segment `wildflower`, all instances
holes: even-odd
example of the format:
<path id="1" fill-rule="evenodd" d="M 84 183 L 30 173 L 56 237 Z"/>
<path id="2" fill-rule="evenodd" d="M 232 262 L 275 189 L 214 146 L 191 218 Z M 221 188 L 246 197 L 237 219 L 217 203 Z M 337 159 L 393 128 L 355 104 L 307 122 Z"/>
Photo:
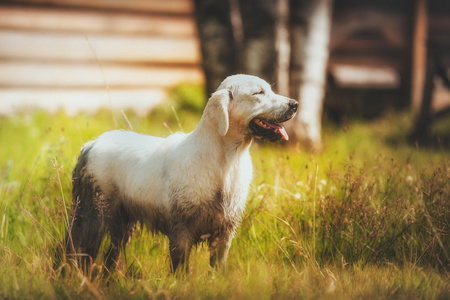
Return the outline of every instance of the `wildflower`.
<path id="1" fill-rule="evenodd" d="M 412 176 L 408 176 L 406 177 L 406 181 L 408 184 L 412 184 L 414 179 L 413 178 Z"/>

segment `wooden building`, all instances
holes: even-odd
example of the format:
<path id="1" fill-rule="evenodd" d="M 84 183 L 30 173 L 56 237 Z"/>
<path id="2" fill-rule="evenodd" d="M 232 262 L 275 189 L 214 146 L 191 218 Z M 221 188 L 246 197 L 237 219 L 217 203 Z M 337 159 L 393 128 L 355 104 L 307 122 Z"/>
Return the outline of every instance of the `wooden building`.
<path id="1" fill-rule="evenodd" d="M 94 1 L 76 0 L 15 0 L 0 2 L 0 114 L 10 112 L 18 108 L 32 106 L 55 110 L 61 107 L 71 114 L 83 110 L 95 110 L 99 107 L 112 107 L 116 109 L 132 107 L 138 112 L 145 112 L 156 103 L 164 99 L 166 89 L 182 81 L 198 83 L 204 81 L 200 66 L 200 55 L 195 23 L 192 17 L 192 3 L 188 0 L 129 0 L 125 1 L 113 0 L 98 0 Z"/>
<path id="2" fill-rule="evenodd" d="M 0 4 L 0 114 L 8 113 L 20 107 L 38 106 L 53 110 L 63 106 L 70 114 L 83 110 L 94 110 L 101 106 L 119 108 L 132 107 L 143 114 L 156 103 L 165 99 L 165 90 L 181 81 L 202 82 L 201 58 L 191 0 L 12 0 L 2 0 Z M 430 40 L 443 44 L 450 44 L 450 1 L 446 0 L 335 0 L 330 48 L 328 93 L 325 104 L 327 112 L 338 115 L 355 113 L 365 116 L 377 114 L 388 106 L 403 107 L 411 104 L 411 98 L 415 107 L 420 107 L 426 68 L 426 45 Z M 438 111 L 450 104 L 450 92 L 437 79 L 433 94 L 432 109 Z M 450 66 L 450 50 L 441 52 L 443 64 Z"/>
<path id="3" fill-rule="evenodd" d="M 385 0 L 371 1 L 349 0 L 334 0 L 333 25 L 330 46 L 329 72 L 330 76 L 326 106 L 326 110 L 337 115 L 357 113 L 363 116 L 376 115 L 386 107 L 404 107 L 410 105 L 418 112 L 423 96 L 423 91 L 426 69 L 427 43 L 449 44 L 450 39 L 450 1 L 442 0 Z M 433 110 L 438 111 L 450 105 L 450 92 L 437 80 L 433 95 Z M 450 68 L 450 48 L 446 51 L 441 51 L 440 56 L 444 65 Z"/>

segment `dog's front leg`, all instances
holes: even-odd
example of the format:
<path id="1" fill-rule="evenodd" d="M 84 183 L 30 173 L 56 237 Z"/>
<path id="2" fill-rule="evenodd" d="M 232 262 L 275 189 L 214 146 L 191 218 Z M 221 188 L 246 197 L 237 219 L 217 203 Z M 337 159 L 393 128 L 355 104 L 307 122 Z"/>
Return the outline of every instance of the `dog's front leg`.
<path id="1" fill-rule="evenodd" d="M 189 257 L 192 245 L 188 237 L 184 236 L 176 236 L 178 237 L 169 238 L 169 242 L 171 261 L 171 272 L 175 274 L 181 263 L 181 265 L 187 274 L 189 270 Z"/>
<path id="2" fill-rule="evenodd" d="M 224 238 L 217 237 L 210 242 L 210 264 L 212 268 L 219 269 L 224 274 L 226 270 L 226 265 L 229 249 L 231 245 L 232 237 L 228 236 Z"/>

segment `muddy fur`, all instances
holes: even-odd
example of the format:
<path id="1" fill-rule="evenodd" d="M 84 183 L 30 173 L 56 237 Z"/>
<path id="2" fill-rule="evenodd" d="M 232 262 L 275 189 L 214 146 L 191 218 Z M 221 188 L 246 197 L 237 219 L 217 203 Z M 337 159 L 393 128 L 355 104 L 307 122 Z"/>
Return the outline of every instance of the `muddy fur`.
<path id="1" fill-rule="evenodd" d="M 172 268 L 176 270 L 180 262 L 185 259 L 184 254 L 189 253 L 191 246 L 198 243 L 206 240 L 209 242 L 211 255 L 211 266 L 215 267 L 216 259 L 217 244 L 221 241 L 226 241 L 231 240 L 241 219 L 236 217 L 227 218 L 225 215 L 223 196 L 221 192 L 217 192 L 214 200 L 200 205 L 193 204 L 189 201 L 175 201 L 171 207 L 170 213 L 172 222 L 171 226 L 172 230 L 168 234 L 171 252 L 171 257 L 181 257 L 172 261 Z"/>
<path id="2" fill-rule="evenodd" d="M 120 195 L 116 194 L 107 198 L 95 182 L 91 176 L 85 175 L 85 168 L 90 148 L 82 150 L 72 176 L 73 186 L 73 200 L 70 218 L 70 229 L 67 233 L 64 242 L 66 256 L 77 260 L 82 269 L 88 270 L 97 257 L 100 245 L 106 233 L 110 234 L 111 244 L 105 255 L 105 266 L 109 269 L 114 268 L 120 254 L 129 241 L 137 224 L 146 225 L 152 232 L 161 232 L 169 237 L 170 251 L 172 259 L 171 270 L 175 271 L 180 263 L 184 263 L 189 254 L 191 247 L 201 242 L 209 241 L 211 255 L 211 265 L 215 267 L 217 258 L 216 252 L 218 243 L 224 240 L 228 241 L 233 237 L 240 220 L 240 213 L 233 217 L 226 218 L 225 214 L 224 201 L 221 191 L 217 191 L 212 201 L 199 204 L 194 204 L 187 199 L 179 198 L 173 200 L 169 211 L 153 208 L 151 217 L 146 216 L 139 207 L 126 207 L 124 199 L 120 199 Z M 178 195 L 179 191 L 173 193 Z"/>

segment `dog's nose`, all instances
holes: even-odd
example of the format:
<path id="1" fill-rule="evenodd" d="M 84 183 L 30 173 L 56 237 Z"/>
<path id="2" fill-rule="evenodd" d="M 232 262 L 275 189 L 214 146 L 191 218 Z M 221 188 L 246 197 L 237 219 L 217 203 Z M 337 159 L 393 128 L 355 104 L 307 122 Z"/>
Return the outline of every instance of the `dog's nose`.
<path id="1" fill-rule="evenodd" d="M 295 112 L 297 111 L 298 107 L 298 102 L 295 100 L 290 100 L 289 102 L 289 106 L 290 110 L 294 111 Z"/>

